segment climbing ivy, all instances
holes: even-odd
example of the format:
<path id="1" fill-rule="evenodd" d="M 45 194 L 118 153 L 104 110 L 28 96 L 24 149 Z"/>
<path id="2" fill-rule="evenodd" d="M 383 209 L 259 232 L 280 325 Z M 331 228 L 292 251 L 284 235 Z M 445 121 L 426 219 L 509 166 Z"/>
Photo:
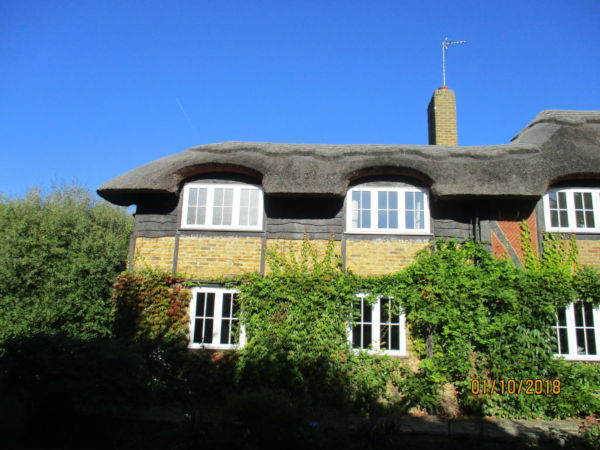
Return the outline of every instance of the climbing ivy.
<path id="1" fill-rule="evenodd" d="M 188 324 L 188 308 L 190 300 L 190 292 L 183 288 L 184 279 L 179 276 L 174 276 L 157 269 L 145 268 L 139 271 L 123 272 L 117 278 L 113 286 L 113 299 L 115 306 L 115 336 L 130 342 L 159 342 L 163 344 L 179 344 L 187 342 Z"/>
<path id="2" fill-rule="evenodd" d="M 332 239 L 322 254 L 305 238 L 299 250 L 270 248 L 267 252 L 267 275 L 249 274 L 232 281 L 230 286 L 240 290 L 241 320 L 246 330 L 247 344 L 231 361 L 235 368 L 235 388 L 238 392 L 260 389 L 277 390 L 308 401 L 311 406 L 358 406 L 365 413 L 382 404 L 403 409 L 415 407 L 437 412 L 454 413 L 458 411 L 510 417 L 553 417 L 584 416 L 600 409 L 600 367 L 593 365 L 567 362 L 553 358 L 555 311 L 576 299 L 597 303 L 600 299 L 600 278 L 598 271 L 578 265 L 577 243 L 555 235 L 544 235 L 540 254 L 531 242 L 531 234 L 524 222 L 522 228 L 523 267 L 518 267 L 509 259 L 496 259 L 483 242 L 440 240 L 420 252 L 410 266 L 394 274 L 374 277 L 362 277 L 342 268 Z M 122 335 L 133 329 L 128 339 L 163 339 L 182 343 L 186 341 L 188 292 L 181 289 L 182 278 L 150 272 L 122 274 L 115 285 L 118 325 Z M 358 292 L 368 293 L 367 302 L 375 301 L 378 296 L 387 296 L 406 313 L 411 351 L 418 360 L 409 366 L 405 360 L 352 350 L 348 342 L 348 330 L 355 318 L 352 306 Z M 561 380 L 562 394 L 531 395 L 471 392 L 473 380 L 490 385 L 495 380 Z"/>

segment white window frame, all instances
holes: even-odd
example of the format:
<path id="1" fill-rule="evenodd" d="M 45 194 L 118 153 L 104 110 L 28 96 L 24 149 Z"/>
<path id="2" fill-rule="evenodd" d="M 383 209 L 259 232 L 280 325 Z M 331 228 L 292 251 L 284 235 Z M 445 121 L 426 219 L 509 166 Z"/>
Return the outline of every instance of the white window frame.
<path id="1" fill-rule="evenodd" d="M 204 230 L 228 230 L 251 231 L 262 231 L 263 227 L 264 196 L 262 188 L 256 185 L 244 184 L 215 184 L 209 183 L 193 182 L 185 185 L 183 191 L 183 198 L 181 220 L 181 229 Z M 231 225 L 212 225 L 214 206 L 214 195 L 217 188 L 233 189 L 232 214 L 232 221 Z M 205 224 L 187 224 L 189 193 L 191 188 L 198 188 L 207 189 L 206 210 Z M 257 225 L 239 225 L 240 215 L 240 201 L 242 189 L 249 189 L 259 191 L 258 200 Z"/>
<path id="2" fill-rule="evenodd" d="M 421 235 L 430 235 L 430 217 L 429 198 L 427 190 L 414 187 L 368 187 L 358 185 L 348 190 L 346 197 L 346 232 L 360 234 L 382 234 Z M 378 228 L 378 192 L 386 192 L 396 192 L 398 195 L 398 229 Z M 405 195 L 406 192 L 424 193 L 424 228 L 420 229 L 407 229 L 405 225 L 406 218 Z M 371 205 L 370 209 L 371 217 L 371 226 L 368 228 L 357 228 L 353 227 L 352 220 L 353 213 L 352 206 L 352 194 L 357 191 L 365 191 L 370 192 L 371 200 Z"/>
<path id="3" fill-rule="evenodd" d="M 556 357 L 564 358 L 566 360 L 593 361 L 600 361 L 600 307 L 595 307 L 592 312 L 593 322 L 592 326 L 594 330 L 594 334 L 596 350 L 597 355 L 582 355 L 577 353 L 577 341 L 574 303 L 570 303 L 566 308 L 566 327 L 561 325 L 561 328 L 566 328 L 567 330 L 568 352 L 554 355 Z M 556 338 L 560 339 L 558 331 L 558 317 L 553 328 Z"/>
<path id="4" fill-rule="evenodd" d="M 223 294 L 230 294 L 234 295 L 240 292 L 236 290 L 214 287 L 196 287 L 191 289 L 192 293 L 192 297 L 189 309 L 189 341 L 188 348 L 193 349 L 235 350 L 244 347 L 246 340 L 245 327 L 240 324 L 239 339 L 237 344 L 220 344 L 221 331 L 224 321 L 222 316 L 223 298 Z M 215 294 L 215 299 L 213 321 L 213 326 L 212 343 L 193 343 L 195 327 L 197 295 L 198 293 Z"/>
<path id="5" fill-rule="evenodd" d="M 600 233 L 600 188 L 559 188 L 549 190 L 543 197 L 545 224 L 546 231 L 555 232 L 582 233 Z M 592 193 L 592 202 L 595 228 L 578 228 L 576 225 L 576 214 L 574 193 Z M 549 194 L 563 192 L 566 194 L 568 221 L 569 226 L 565 227 L 553 227 L 551 223 L 550 205 Z"/>
<path id="6" fill-rule="evenodd" d="M 354 348 L 353 343 L 353 329 L 356 324 L 354 319 L 349 323 L 347 328 L 348 342 L 354 352 L 366 351 L 373 354 L 383 354 L 391 356 L 406 356 L 406 318 L 404 312 L 400 310 L 399 333 L 400 342 L 398 350 L 389 350 L 380 348 L 381 327 L 380 305 L 380 301 L 382 297 L 378 297 L 375 302 L 371 305 L 371 346 L 368 348 Z M 360 302 L 366 305 L 365 298 L 368 296 L 364 292 L 356 295 Z M 390 301 L 393 299 L 388 297 Z M 362 316 L 362 308 L 361 313 Z"/>

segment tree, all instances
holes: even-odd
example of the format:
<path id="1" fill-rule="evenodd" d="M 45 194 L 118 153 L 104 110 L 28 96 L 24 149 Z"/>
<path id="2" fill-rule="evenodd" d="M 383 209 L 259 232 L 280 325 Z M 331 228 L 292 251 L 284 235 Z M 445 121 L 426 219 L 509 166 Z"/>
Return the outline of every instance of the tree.
<path id="1" fill-rule="evenodd" d="M 117 274 L 125 268 L 128 248 L 128 240 L 132 230 L 133 219 L 125 210 L 94 199 L 86 189 L 67 185 L 54 188 L 47 196 L 36 190 L 31 190 L 22 198 L 0 199 L 0 303 L 0 348 L 7 339 L 43 333 L 49 334 L 62 333 L 67 336 L 82 339 L 110 335 L 112 322 L 111 286 Z"/>

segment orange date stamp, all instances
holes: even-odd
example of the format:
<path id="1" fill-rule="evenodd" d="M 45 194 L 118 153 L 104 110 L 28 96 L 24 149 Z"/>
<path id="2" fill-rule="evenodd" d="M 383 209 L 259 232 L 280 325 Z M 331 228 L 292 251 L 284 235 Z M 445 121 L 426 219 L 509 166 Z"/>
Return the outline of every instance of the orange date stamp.
<path id="1" fill-rule="evenodd" d="M 502 379 L 498 380 L 494 379 L 490 380 L 482 379 L 483 380 L 473 379 L 471 382 L 471 393 L 474 395 L 499 394 L 518 395 L 522 394 L 529 395 L 558 395 L 561 391 L 561 383 L 559 379 L 510 379 L 506 380 Z"/>

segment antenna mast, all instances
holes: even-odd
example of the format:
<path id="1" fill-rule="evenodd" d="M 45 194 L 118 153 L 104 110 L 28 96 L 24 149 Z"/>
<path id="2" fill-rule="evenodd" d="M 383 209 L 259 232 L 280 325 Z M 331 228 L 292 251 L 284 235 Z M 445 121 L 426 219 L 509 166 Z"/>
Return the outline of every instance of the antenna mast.
<path id="1" fill-rule="evenodd" d="M 458 44 L 462 44 L 467 42 L 466 40 L 456 41 L 449 41 L 447 37 L 446 37 L 444 41 L 442 43 L 442 48 L 443 70 L 443 87 L 446 87 L 446 79 L 445 58 L 445 52 L 449 49 L 450 45 Z"/>

